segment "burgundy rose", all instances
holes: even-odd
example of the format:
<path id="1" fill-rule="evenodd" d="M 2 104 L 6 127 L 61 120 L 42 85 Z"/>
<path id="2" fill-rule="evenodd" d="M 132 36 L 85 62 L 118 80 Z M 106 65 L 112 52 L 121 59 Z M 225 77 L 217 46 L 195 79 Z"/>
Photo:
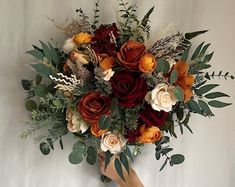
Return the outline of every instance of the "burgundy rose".
<path id="1" fill-rule="evenodd" d="M 110 56 L 115 56 L 116 54 L 116 46 L 111 36 L 113 36 L 116 38 L 120 37 L 119 36 L 119 31 L 117 28 L 115 23 L 111 24 L 113 25 L 102 25 L 94 32 L 94 36 L 92 39 L 92 43 L 91 45 L 94 51 L 98 54 L 107 54 Z"/>
<path id="2" fill-rule="evenodd" d="M 155 126 L 160 127 L 164 125 L 166 120 L 166 118 L 168 115 L 168 113 L 163 111 L 159 111 L 153 110 L 151 106 L 149 105 L 148 104 L 145 108 L 140 110 L 139 113 L 139 119 L 143 124 L 147 124 L 145 125 L 152 127 L 150 126 Z"/>
<path id="3" fill-rule="evenodd" d="M 136 130 L 131 130 L 127 129 L 125 133 L 125 137 L 128 141 L 129 142 L 135 142 L 137 138 L 137 137 L 141 136 L 140 128 L 140 124 Z"/>
<path id="4" fill-rule="evenodd" d="M 112 78 L 111 79 L 112 90 L 114 95 L 118 100 L 119 101 L 119 105 L 126 108 L 129 108 L 143 103 L 143 100 L 147 92 L 147 85 L 145 81 L 138 73 L 125 71 L 120 71 L 122 72 L 116 72 Z"/>

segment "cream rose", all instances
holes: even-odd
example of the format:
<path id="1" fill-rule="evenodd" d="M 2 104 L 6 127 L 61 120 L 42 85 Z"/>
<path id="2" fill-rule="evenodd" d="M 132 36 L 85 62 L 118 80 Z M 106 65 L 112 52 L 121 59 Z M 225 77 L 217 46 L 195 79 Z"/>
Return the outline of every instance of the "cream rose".
<path id="1" fill-rule="evenodd" d="M 74 41 L 73 38 L 69 38 L 71 39 L 67 39 L 64 44 L 62 50 L 67 54 L 68 54 L 72 51 L 77 47 L 77 45 Z"/>
<path id="2" fill-rule="evenodd" d="M 158 84 L 154 89 L 146 94 L 145 99 L 151 105 L 153 109 L 159 111 L 164 110 L 162 111 L 168 112 L 172 110 L 172 106 L 176 104 L 177 101 L 174 95 L 172 87 L 170 87 L 166 84 L 162 83 L 163 84 Z"/>
<path id="3" fill-rule="evenodd" d="M 125 146 L 126 145 L 126 141 L 124 137 L 120 134 L 114 134 L 109 131 L 109 132 L 106 133 L 102 135 L 101 144 L 101 150 L 105 152 L 109 150 L 112 154 L 117 154 L 122 151 L 122 150 Z"/>
<path id="4" fill-rule="evenodd" d="M 68 130 L 73 133 L 78 132 L 84 133 L 89 127 L 89 126 L 86 122 L 82 120 L 80 115 L 77 111 L 73 111 L 69 108 L 68 110 L 67 108 L 66 117 L 67 122 L 68 120 L 67 126 Z"/>

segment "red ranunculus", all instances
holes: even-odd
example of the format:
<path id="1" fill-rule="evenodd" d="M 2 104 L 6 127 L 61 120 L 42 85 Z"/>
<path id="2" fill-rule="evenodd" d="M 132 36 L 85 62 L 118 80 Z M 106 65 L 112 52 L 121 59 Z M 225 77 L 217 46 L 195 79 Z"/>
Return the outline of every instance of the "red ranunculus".
<path id="1" fill-rule="evenodd" d="M 125 71 L 120 71 L 122 72 L 116 72 L 112 78 L 111 79 L 112 88 L 114 96 L 117 97 L 120 106 L 127 108 L 133 107 L 135 106 L 143 103 L 143 100 L 147 92 L 147 85 L 145 81 L 138 73 Z"/>
<path id="2" fill-rule="evenodd" d="M 107 54 L 110 56 L 115 56 L 116 54 L 116 46 L 114 42 L 112 41 L 111 40 L 111 36 L 113 36 L 118 39 L 119 35 L 118 31 L 119 32 L 118 28 L 117 28 L 115 23 L 111 24 L 113 25 L 102 25 L 94 32 L 94 36 L 92 39 L 92 43 L 91 45 L 94 51 L 98 54 Z"/>
<path id="3" fill-rule="evenodd" d="M 139 113 L 139 119 L 143 124 L 147 124 L 145 125 L 152 127 L 150 126 L 155 126 L 160 127 L 164 125 L 166 120 L 166 118 L 168 115 L 168 113 L 163 111 L 159 111 L 153 110 L 151 106 L 149 105 L 148 104 L 145 108 L 140 110 Z"/>

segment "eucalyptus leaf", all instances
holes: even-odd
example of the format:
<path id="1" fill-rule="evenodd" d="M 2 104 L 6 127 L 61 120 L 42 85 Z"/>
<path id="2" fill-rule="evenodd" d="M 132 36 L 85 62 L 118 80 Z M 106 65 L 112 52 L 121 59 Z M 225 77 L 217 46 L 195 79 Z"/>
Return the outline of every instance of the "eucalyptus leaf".
<path id="1" fill-rule="evenodd" d="M 40 84 L 34 87 L 34 91 L 37 96 L 42 97 L 46 95 L 47 93 L 47 86 L 44 84 Z"/>
<path id="2" fill-rule="evenodd" d="M 183 155 L 179 154 L 175 154 L 170 157 L 171 159 L 171 163 L 174 165 L 180 164 L 184 162 L 185 158 Z"/>
<path id="3" fill-rule="evenodd" d="M 183 101 L 184 99 L 184 93 L 181 87 L 180 86 L 176 86 L 173 91 L 173 92 L 175 96 L 178 101 Z"/>
<path id="4" fill-rule="evenodd" d="M 171 85 L 175 83 L 176 82 L 178 78 L 178 74 L 177 70 L 173 70 L 170 77 L 170 83 Z"/>
<path id="5" fill-rule="evenodd" d="M 196 49 L 191 58 L 191 60 L 195 60 L 199 55 L 202 48 L 204 44 L 204 42 L 202 42 Z"/>
<path id="6" fill-rule="evenodd" d="M 209 100 L 208 104 L 213 107 L 217 108 L 221 108 L 231 105 L 231 103 L 225 103 L 220 101 L 214 100 L 210 101 Z"/>
<path id="7" fill-rule="evenodd" d="M 39 75 L 37 75 L 36 78 L 36 85 L 40 84 L 42 80 L 42 77 Z"/>
<path id="8" fill-rule="evenodd" d="M 215 92 L 207 94 L 204 96 L 209 99 L 212 99 L 220 97 L 230 97 L 230 96 L 224 93 L 220 92 Z"/>
<path id="9" fill-rule="evenodd" d="M 211 44 L 209 43 L 210 44 L 206 44 L 201 51 L 199 56 L 203 56 L 206 52 L 208 48 Z"/>
<path id="10" fill-rule="evenodd" d="M 168 159 L 165 159 L 165 160 L 159 171 L 162 171 L 166 165 L 168 161 Z"/>
<path id="11" fill-rule="evenodd" d="M 110 118 L 105 115 L 102 115 L 99 120 L 98 123 L 98 125 L 101 130 L 108 129 L 110 125 Z"/>
<path id="12" fill-rule="evenodd" d="M 86 152 L 86 147 L 85 143 L 79 140 L 79 141 L 76 142 L 73 146 L 73 152 L 78 152 L 79 155 L 84 155 Z"/>
<path id="13" fill-rule="evenodd" d="M 214 88 L 219 86 L 219 84 L 207 84 L 209 85 L 205 85 L 201 87 L 197 90 L 197 94 L 201 95 L 206 93 L 213 89 L 214 89 Z"/>
<path id="14" fill-rule="evenodd" d="M 178 108 L 176 112 L 178 120 L 182 121 L 181 120 L 183 119 L 184 115 L 184 113 L 183 108 Z"/>
<path id="15" fill-rule="evenodd" d="M 107 151 L 106 153 L 105 151 L 105 171 L 109 163 L 112 156 L 113 155 L 109 152 L 111 151 Z"/>
<path id="16" fill-rule="evenodd" d="M 201 30 L 203 31 L 198 31 L 187 33 L 185 34 L 185 38 L 188 40 L 190 40 L 198 36 L 207 32 L 209 31 L 207 30 Z"/>
<path id="17" fill-rule="evenodd" d="M 89 164 L 94 165 L 96 162 L 97 156 L 97 152 L 95 148 L 93 146 L 89 146 L 87 150 L 87 161 Z"/>
<path id="18" fill-rule="evenodd" d="M 23 79 L 22 81 L 21 79 L 21 84 L 25 91 L 26 90 L 30 90 L 32 86 L 32 82 L 29 80 L 27 80 Z"/>
<path id="19" fill-rule="evenodd" d="M 189 50 L 190 52 L 191 44 L 190 46 L 186 48 L 182 55 L 181 60 L 186 61 L 187 61 L 189 54 Z"/>
<path id="20" fill-rule="evenodd" d="M 203 112 L 203 114 L 204 112 L 206 116 L 213 116 L 213 114 L 210 109 L 206 102 L 202 100 L 198 100 L 198 103 L 201 108 Z"/>
<path id="21" fill-rule="evenodd" d="M 47 155 L 50 153 L 50 149 L 48 144 L 46 142 L 42 142 L 42 144 L 41 142 L 39 146 L 40 148 L 41 153 L 42 151 L 42 154 Z"/>
<path id="22" fill-rule="evenodd" d="M 36 50 L 31 50 L 26 52 L 26 53 L 31 55 L 37 59 L 39 60 L 43 60 L 44 56 L 43 52 L 40 51 L 40 50 L 34 49 Z"/>
<path id="23" fill-rule="evenodd" d="M 78 164 L 82 162 L 83 161 L 83 157 L 79 154 L 77 153 L 79 152 L 74 151 L 70 153 L 69 158 L 70 163 L 74 164 Z"/>
<path id="24" fill-rule="evenodd" d="M 205 63 L 209 62 L 212 58 L 214 54 L 214 52 L 213 52 L 209 54 L 204 57 L 203 62 Z"/>
<path id="25" fill-rule="evenodd" d="M 163 59 L 158 59 L 157 64 L 158 64 L 156 70 L 158 72 L 163 72 L 164 74 L 168 73 L 170 69 L 170 65 L 169 62 Z"/>
<path id="26" fill-rule="evenodd" d="M 54 150 L 54 148 L 53 141 L 49 138 L 47 138 L 47 142 L 51 149 Z"/>
<path id="27" fill-rule="evenodd" d="M 33 110 L 37 109 L 37 105 L 35 101 L 31 100 L 27 100 L 25 104 L 25 106 L 27 110 L 32 112 Z"/>
<path id="28" fill-rule="evenodd" d="M 116 170 L 118 174 L 123 180 L 124 182 L 125 180 L 123 173 L 122 167 L 121 163 L 118 158 L 115 158 L 114 165 Z"/>
<path id="29" fill-rule="evenodd" d="M 127 158 L 125 154 L 124 153 L 120 153 L 120 160 L 122 164 L 125 168 L 127 170 L 128 174 L 130 174 L 129 171 L 129 163 Z"/>
<path id="30" fill-rule="evenodd" d="M 50 75 L 54 75 L 54 73 L 52 69 L 44 64 L 40 63 L 36 64 L 32 64 L 32 66 L 40 75 L 48 77 Z"/>
<path id="31" fill-rule="evenodd" d="M 126 150 L 125 148 L 124 152 L 129 158 L 133 163 L 134 160 L 133 156 L 128 146 L 126 146 Z"/>
<path id="32" fill-rule="evenodd" d="M 189 100 L 191 101 L 187 101 L 189 102 L 187 103 L 189 107 L 189 109 L 193 112 L 197 113 L 202 114 L 201 110 L 197 102 L 193 100 Z"/>

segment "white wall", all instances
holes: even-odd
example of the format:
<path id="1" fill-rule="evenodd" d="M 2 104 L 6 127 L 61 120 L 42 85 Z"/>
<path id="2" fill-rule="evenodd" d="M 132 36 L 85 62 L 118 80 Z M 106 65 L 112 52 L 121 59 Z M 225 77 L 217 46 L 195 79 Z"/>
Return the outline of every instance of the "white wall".
<path id="1" fill-rule="evenodd" d="M 21 78 L 29 78 L 33 73 L 28 70 L 27 65 L 34 59 L 23 53 L 31 48 L 31 44 L 38 44 L 38 40 L 48 40 L 52 37 L 57 40 L 61 35 L 51 23 L 47 20 L 46 15 L 55 19 L 62 23 L 66 16 L 74 16 L 76 8 L 82 7 L 90 16 L 92 12 L 91 8 L 95 0 L 69 0 L 65 1 L 59 0 L 0 0 L 0 128 L 0 187 L 62 187 L 103 186 L 98 179 L 99 174 L 97 168 L 84 163 L 78 166 L 71 165 L 67 159 L 74 141 L 73 137 L 67 137 L 65 141 L 65 150 L 61 151 L 58 145 L 54 152 L 47 156 L 43 156 L 32 140 L 21 141 L 18 137 L 23 127 L 20 122 L 26 120 L 29 116 L 25 109 L 23 100 L 25 95 L 20 85 Z M 186 131 L 184 136 L 172 142 L 175 152 L 182 153 L 186 156 L 185 164 L 172 168 L 168 167 L 162 172 L 158 171 L 162 163 L 155 160 L 153 146 L 147 146 L 133 165 L 146 187 L 233 187 L 235 182 L 235 111 L 235 104 L 222 110 L 214 110 L 216 116 L 209 120 L 196 115 L 191 119 L 190 124 L 194 131 L 193 136 Z M 152 28 L 154 33 L 168 23 L 173 22 L 181 24 L 181 29 L 187 31 L 205 29 L 210 29 L 209 33 L 195 41 L 195 45 L 204 40 L 212 43 L 212 50 L 216 51 L 213 61 L 213 69 L 217 71 L 229 71 L 235 75 L 235 61 L 233 56 L 235 52 L 235 31 L 234 14 L 235 0 L 144 0 L 136 0 L 140 8 L 139 15 L 143 15 L 152 5 L 156 5 L 156 9 L 152 17 Z M 115 0 L 101 0 L 103 11 L 102 19 L 106 24 L 115 20 Z M 235 81 L 216 80 L 222 85 L 219 89 L 227 93 L 232 97 L 226 101 L 235 102 Z M 114 186 L 111 182 L 110 186 Z"/>

